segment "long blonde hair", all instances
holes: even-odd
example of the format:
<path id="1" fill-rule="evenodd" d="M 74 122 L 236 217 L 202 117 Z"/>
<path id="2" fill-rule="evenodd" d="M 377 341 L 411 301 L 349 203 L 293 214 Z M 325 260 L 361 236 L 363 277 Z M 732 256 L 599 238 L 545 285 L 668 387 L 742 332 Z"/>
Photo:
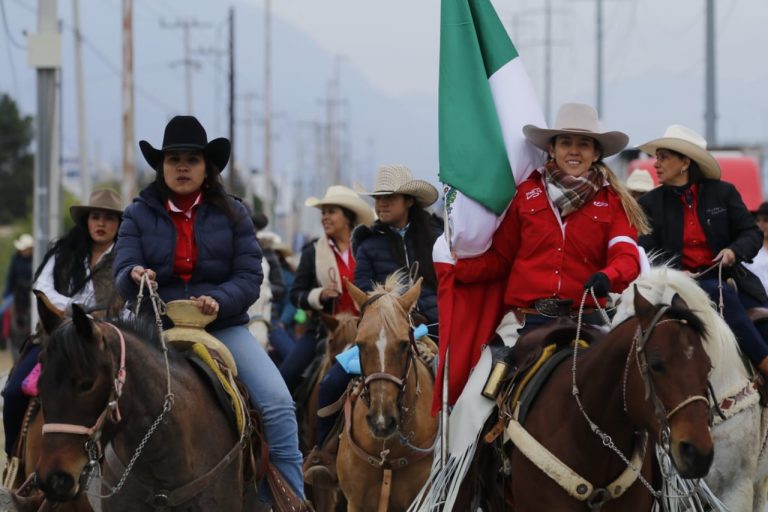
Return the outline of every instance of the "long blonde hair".
<path id="1" fill-rule="evenodd" d="M 634 226 L 637 230 L 639 235 L 644 235 L 652 233 L 652 229 L 642 208 L 623 183 L 604 162 L 599 161 L 593 165 L 593 168 L 602 174 L 619 197 L 630 224 Z"/>

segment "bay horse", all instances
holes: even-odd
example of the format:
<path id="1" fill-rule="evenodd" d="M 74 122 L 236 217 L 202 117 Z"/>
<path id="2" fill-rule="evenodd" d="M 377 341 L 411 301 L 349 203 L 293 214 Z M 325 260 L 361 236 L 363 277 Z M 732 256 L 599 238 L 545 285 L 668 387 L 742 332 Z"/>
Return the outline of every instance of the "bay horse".
<path id="1" fill-rule="evenodd" d="M 156 328 L 140 321 L 117 321 L 110 323 L 93 320 L 77 305 L 72 305 L 72 319 L 62 321 L 41 311 L 41 321 L 50 334 L 41 353 L 42 371 L 38 386 L 46 423 L 43 429 L 42 449 L 37 466 L 37 481 L 49 501 L 62 502 L 78 498 L 83 492 L 89 471 L 96 466 L 100 454 L 105 453 L 104 478 L 116 494 L 101 501 L 104 510 L 129 511 L 166 509 L 242 511 L 246 486 L 243 475 L 243 439 L 228 422 L 209 386 L 181 354 L 169 350 L 170 372 L 167 371 Z M 89 489 L 90 493 L 104 493 L 104 489 Z"/>
<path id="2" fill-rule="evenodd" d="M 433 447 L 438 424 L 431 414 L 433 379 L 430 369 L 418 357 L 412 335 L 409 315 L 421 293 L 421 278 L 406 291 L 402 291 L 402 273 L 394 273 L 368 295 L 347 280 L 346 286 L 361 312 L 356 343 L 359 348 L 362 378 L 356 392 L 351 393 L 344 406 L 345 424 L 340 440 L 337 458 L 337 471 L 340 486 L 348 502 L 348 512 L 406 510 L 428 477 L 433 458 Z"/>
<path id="3" fill-rule="evenodd" d="M 640 432 L 646 432 L 651 442 L 659 442 L 667 451 L 682 478 L 700 478 L 707 475 L 714 453 L 709 427 L 708 378 L 712 363 L 701 342 L 706 330 L 702 321 L 678 295 L 667 305 L 654 305 L 637 292 L 633 300 L 635 315 L 614 326 L 605 338 L 557 367 L 539 392 L 522 426 L 530 435 L 581 479 L 555 479 L 524 455 L 525 447 L 518 441 L 511 455 L 511 497 L 516 512 L 540 510 L 585 510 L 589 508 L 607 511 L 650 511 L 656 497 L 649 488 L 653 480 L 652 449 L 643 449 L 644 437 Z M 642 478 L 621 481 L 619 477 L 627 470 L 629 458 L 634 460 Z M 587 496 L 584 482 L 595 487 Z"/>
<path id="4" fill-rule="evenodd" d="M 752 376 L 740 351 L 734 334 L 717 312 L 710 298 L 695 281 L 683 272 L 664 266 L 651 267 L 650 273 L 641 276 L 635 281 L 638 291 L 653 302 L 669 301 L 669 297 L 678 294 L 704 322 L 707 329 L 704 346 L 713 362 L 710 379 L 715 396 L 719 402 L 718 410 L 713 411 L 714 421 L 712 432 L 715 448 L 713 464 L 704 481 L 729 510 L 742 511 L 764 512 L 768 487 L 768 413 L 759 403 L 759 396 L 752 382 Z M 630 287 L 622 294 L 613 322 L 617 323 L 634 314 L 633 302 L 634 288 Z"/>

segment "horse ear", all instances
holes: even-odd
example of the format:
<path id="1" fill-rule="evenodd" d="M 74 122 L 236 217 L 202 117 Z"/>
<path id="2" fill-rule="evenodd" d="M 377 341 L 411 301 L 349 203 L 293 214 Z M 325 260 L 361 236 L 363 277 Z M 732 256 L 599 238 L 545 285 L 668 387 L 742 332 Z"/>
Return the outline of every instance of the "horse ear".
<path id="1" fill-rule="evenodd" d="M 420 277 L 409 290 L 406 291 L 402 296 L 398 297 L 398 301 L 403 308 L 406 312 L 410 312 L 416 303 L 420 295 L 422 280 L 423 282 L 423 277 Z"/>
<path id="2" fill-rule="evenodd" d="M 331 334 L 335 331 L 339 324 L 338 320 L 333 316 L 321 311 L 320 316 L 321 320 Z"/>
<path id="3" fill-rule="evenodd" d="M 91 320 L 82 307 L 77 304 L 72 304 L 72 320 L 77 332 L 79 336 L 87 340 L 94 340 L 95 338 Z"/>
<path id="4" fill-rule="evenodd" d="M 672 307 L 679 309 L 689 310 L 690 309 L 688 305 L 684 299 L 677 293 L 676 292 L 672 299 L 671 304 Z"/>
<path id="5" fill-rule="evenodd" d="M 634 304 L 635 314 L 639 319 L 644 320 L 651 320 L 653 313 L 653 305 L 649 301 L 645 299 L 639 291 L 638 287 L 635 283 L 634 288 Z"/>
<path id="6" fill-rule="evenodd" d="M 368 297 L 366 293 L 355 286 L 348 278 L 344 277 L 346 289 L 350 294 L 353 300 L 359 309 L 361 309 L 363 305 L 368 299 Z"/>
<path id="7" fill-rule="evenodd" d="M 43 330 L 46 334 L 50 334 L 60 324 L 64 317 L 64 312 L 59 309 L 51 303 L 46 294 L 38 290 L 34 290 L 34 294 L 36 298 L 39 319 Z"/>

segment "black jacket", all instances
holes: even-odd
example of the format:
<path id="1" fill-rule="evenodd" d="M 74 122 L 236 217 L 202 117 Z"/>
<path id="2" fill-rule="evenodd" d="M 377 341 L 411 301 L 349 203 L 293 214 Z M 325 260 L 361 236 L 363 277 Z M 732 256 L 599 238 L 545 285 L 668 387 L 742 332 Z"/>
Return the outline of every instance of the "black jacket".
<path id="1" fill-rule="evenodd" d="M 765 289 L 758 277 L 741 265 L 741 262 L 751 262 L 762 246 L 763 236 L 737 190 L 732 184 L 718 180 L 707 179 L 698 183 L 697 204 L 697 216 L 704 232 L 713 255 L 717 255 L 724 247 L 733 250 L 737 258 L 737 265 L 724 271 L 728 277 L 733 277 L 741 290 L 761 302 L 768 301 Z M 672 187 L 661 186 L 641 196 L 639 201 L 649 219 L 653 230 L 651 234 L 640 236 L 639 244 L 650 254 L 658 254 L 664 261 L 673 259 L 672 265 L 680 267 L 683 247 L 683 203 Z"/>
<path id="2" fill-rule="evenodd" d="M 308 330 L 316 336 L 322 336 L 326 331 L 319 320 L 319 316 L 313 313 L 314 309 L 310 304 L 308 300 L 310 292 L 321 285 L 317 280 L 315 259 L 317 239 L 303 246 L 298 268 L 295 274 L 294 280 L 289 292 L 289 297 L 292 304 L 297 308 L 303 309 L 309 313 L 309 321 Z M 333 314 L 333 301 L 323 301 L 323 311 L 328 314 Z"/>
<path id="3" fill-rule="evenodd" d="M 359 288 L 365 291 L 371 291 L 374 283 L 383 283 L 389 275 L 400 269 L 406 269 L 416 261 L 415 242 L 415 236 L 421 236 L 408 229 L 404 239 L 377 220 L 370 228 L 363 225 L 357 227 L 353 233 L 352 246 L 356 261 L 354 284 Z M 426 317 L 430 324 L 436 323 L 438 318 L 437 297 L 436 289 L 423 282 L 421 292 L 417 305 L 417 310 Z M 436 225 L 430 225 L 431 232 L 426 234 L 429 247 L 433 246 L 436 239 L 442 233 Z M 430 328 L 430 332 L 436 332 L 436 326 Z M 419 275 L 425 273 L 421 268 Z"/>

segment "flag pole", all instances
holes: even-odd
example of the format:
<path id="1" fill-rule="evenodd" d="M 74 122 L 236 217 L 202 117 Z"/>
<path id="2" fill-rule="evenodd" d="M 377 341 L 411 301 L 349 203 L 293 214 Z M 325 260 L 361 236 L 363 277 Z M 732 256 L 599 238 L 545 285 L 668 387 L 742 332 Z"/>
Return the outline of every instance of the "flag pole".
<path id="1" fill-rule="evenodd" d="M 448 423 L 449 395 L 448 391 L 449 383 L 448 375 L 449 365 L 449 351 L 450 347 L 446 345 L 445 358 L 443 366 L 441 397 L 440 433 L 441 437 L 440 450 L 440 464 L 441 470 L 446 466 L 448 458 Z M 446 198 L 444 197 L 443 205 L 444 221 L 444 235 L 447 240 L 447 244 L 450 252 L 452 252 L 450 226 L 448 208 Z"/>

